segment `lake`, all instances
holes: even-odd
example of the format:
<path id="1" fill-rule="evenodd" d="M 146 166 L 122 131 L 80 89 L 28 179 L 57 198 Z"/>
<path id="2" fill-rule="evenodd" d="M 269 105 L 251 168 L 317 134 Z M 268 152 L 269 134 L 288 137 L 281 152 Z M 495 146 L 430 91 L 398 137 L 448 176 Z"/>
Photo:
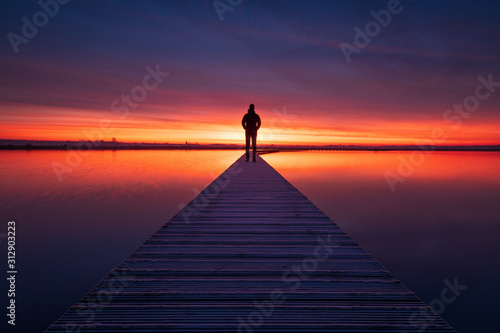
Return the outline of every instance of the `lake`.
<path id="1" fill-rule="evenodd" d="M 444 280 L 468 286 L 455 300 L 442 309 L 441 315 L 460 332 L 496 331 L 497 298 L 500 294 L 496 285 L 500 278 L 500 269 L 496 260 L 500 255 L 500 154 L 481 152 L 437 152 L 421 156 L 417 163 L 411 152 L 318 152 L 306 151 L 268 154 L 261 156 L 304 194 L 367 251 L 425 302 L 437 304 L 445 287 Z M 150 236 L 241 155 L 243 151 L 94 151 L 77 163 L 59 180 L 52 167 L 52 162 L 65 163 L 69 153 L 63 151 L 1 151 L 0 178 L 2 189 L 0 196 L 0 220 L 6 233 L 8 221 L 16 221 L 17 252 L 16 311 L 16 330 L 35 332 L 44 330 Z M 386 177 L 387 171 L 403 180 L 389 185 Z M 410 169 L 401 169 L 403 161 L 409 162 Z M 6 253 L 5 239 L 1 239 L 2 252 Z"/>

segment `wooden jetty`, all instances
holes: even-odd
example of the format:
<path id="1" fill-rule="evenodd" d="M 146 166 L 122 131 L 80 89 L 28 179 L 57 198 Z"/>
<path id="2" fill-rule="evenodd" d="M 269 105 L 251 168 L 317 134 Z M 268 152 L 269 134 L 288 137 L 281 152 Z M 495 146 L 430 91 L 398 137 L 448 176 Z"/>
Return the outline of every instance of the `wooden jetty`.
<path id="1" fill-rule="evenodd" d="M 48 328 L 46 332 L 311 332 L 455 332 L 441 317 L 437 315 L 356 243 L 301 193 L 259 156 L 256 164 L 240 158 L 176 215 Z"/>

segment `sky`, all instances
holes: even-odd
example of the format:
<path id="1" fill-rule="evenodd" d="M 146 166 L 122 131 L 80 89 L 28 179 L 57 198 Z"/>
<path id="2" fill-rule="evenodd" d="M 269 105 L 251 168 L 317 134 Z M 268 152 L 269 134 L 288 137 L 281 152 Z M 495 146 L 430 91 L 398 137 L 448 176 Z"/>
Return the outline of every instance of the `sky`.
<path id="1" fill-rule="evenodd" d="M 257 140 L 268 144 L 441 144 L 445 145 L 500 144 L 500 1 L 426 1 L 422 0 L 320 1 L 229 0 L 163 1 L 6 0 L 1 2 L 0 25 L 3 34 L 0 51 L 0 139 L 55 140 L 110 140 L 114 137 L 120 142 L 219 143 L 241 143 L 245 140 L 240 121 L 251 102 L 263 121 Z"/>

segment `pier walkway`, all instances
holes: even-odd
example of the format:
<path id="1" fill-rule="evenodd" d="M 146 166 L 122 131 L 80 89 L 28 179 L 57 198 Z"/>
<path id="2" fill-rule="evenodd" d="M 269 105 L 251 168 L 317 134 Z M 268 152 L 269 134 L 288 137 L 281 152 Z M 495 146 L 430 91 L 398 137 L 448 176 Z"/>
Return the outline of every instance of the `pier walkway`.
<path id="1" fill-rule="evenodd" d="M 366 252 L 311 202 L 259 156 L 257 163 L 247 162 L 240 158 L 185 207 L 48 328 L 47 332 L 329 332 L 455 332 L 451 327 Z"/>

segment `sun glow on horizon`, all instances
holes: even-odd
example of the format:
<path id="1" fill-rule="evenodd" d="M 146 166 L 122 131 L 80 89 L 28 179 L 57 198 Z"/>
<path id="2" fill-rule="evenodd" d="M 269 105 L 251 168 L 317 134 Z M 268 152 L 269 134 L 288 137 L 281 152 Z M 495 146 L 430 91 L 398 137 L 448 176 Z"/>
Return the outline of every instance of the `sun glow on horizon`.
<path id="1" fill-rule="evenodd" d="M 241 127 L 240 120 L 244 113 L 225 112 L 231 117 L 209 110 L 204 112 L 204 118 L 211 120 L 205 123 L 189 116 L 181 116 L 177 119 L 166 120 L 156 117 L 148 117 L 146 112 L 134 114 L 123 120 L 110 112 L 104 117 L 99 113 L 89 110 L 23 106 L 17 105 L 11 108 L 10 116 L 2 116 L 0 127 L 0 139 L 61 141 L 96 140 L 110 141 L 115 137 L 119 142 L 132 143 L 166 143 L 181 144 L 186 142 L 204 144 L 243 144 L 245 140 L 244 131 Z M 493 122 L 488 125 L 471 123 L 459 130 L 453 130 L 450 125 L 440 121 L 431 122 L 423 120 L 410 122 L 398 120 L 368 119 L 363 122 L 347 122 L 337 125 L 328 117 L 315 116 L 307 120 L 292 118 L 279 122 L 273 117 L 273 113 L 263 110 L 259 112 L 264 123 L 258 133 L 258 144 L 293 145 L 326 145 L 331 144 L 396 145 L 419 144 L 464 145 L 490 145 L 499 144 L 498 134 L 500 127 Z M 441 133 L 439 137 L 432 137 L 435 130 Z"/>

